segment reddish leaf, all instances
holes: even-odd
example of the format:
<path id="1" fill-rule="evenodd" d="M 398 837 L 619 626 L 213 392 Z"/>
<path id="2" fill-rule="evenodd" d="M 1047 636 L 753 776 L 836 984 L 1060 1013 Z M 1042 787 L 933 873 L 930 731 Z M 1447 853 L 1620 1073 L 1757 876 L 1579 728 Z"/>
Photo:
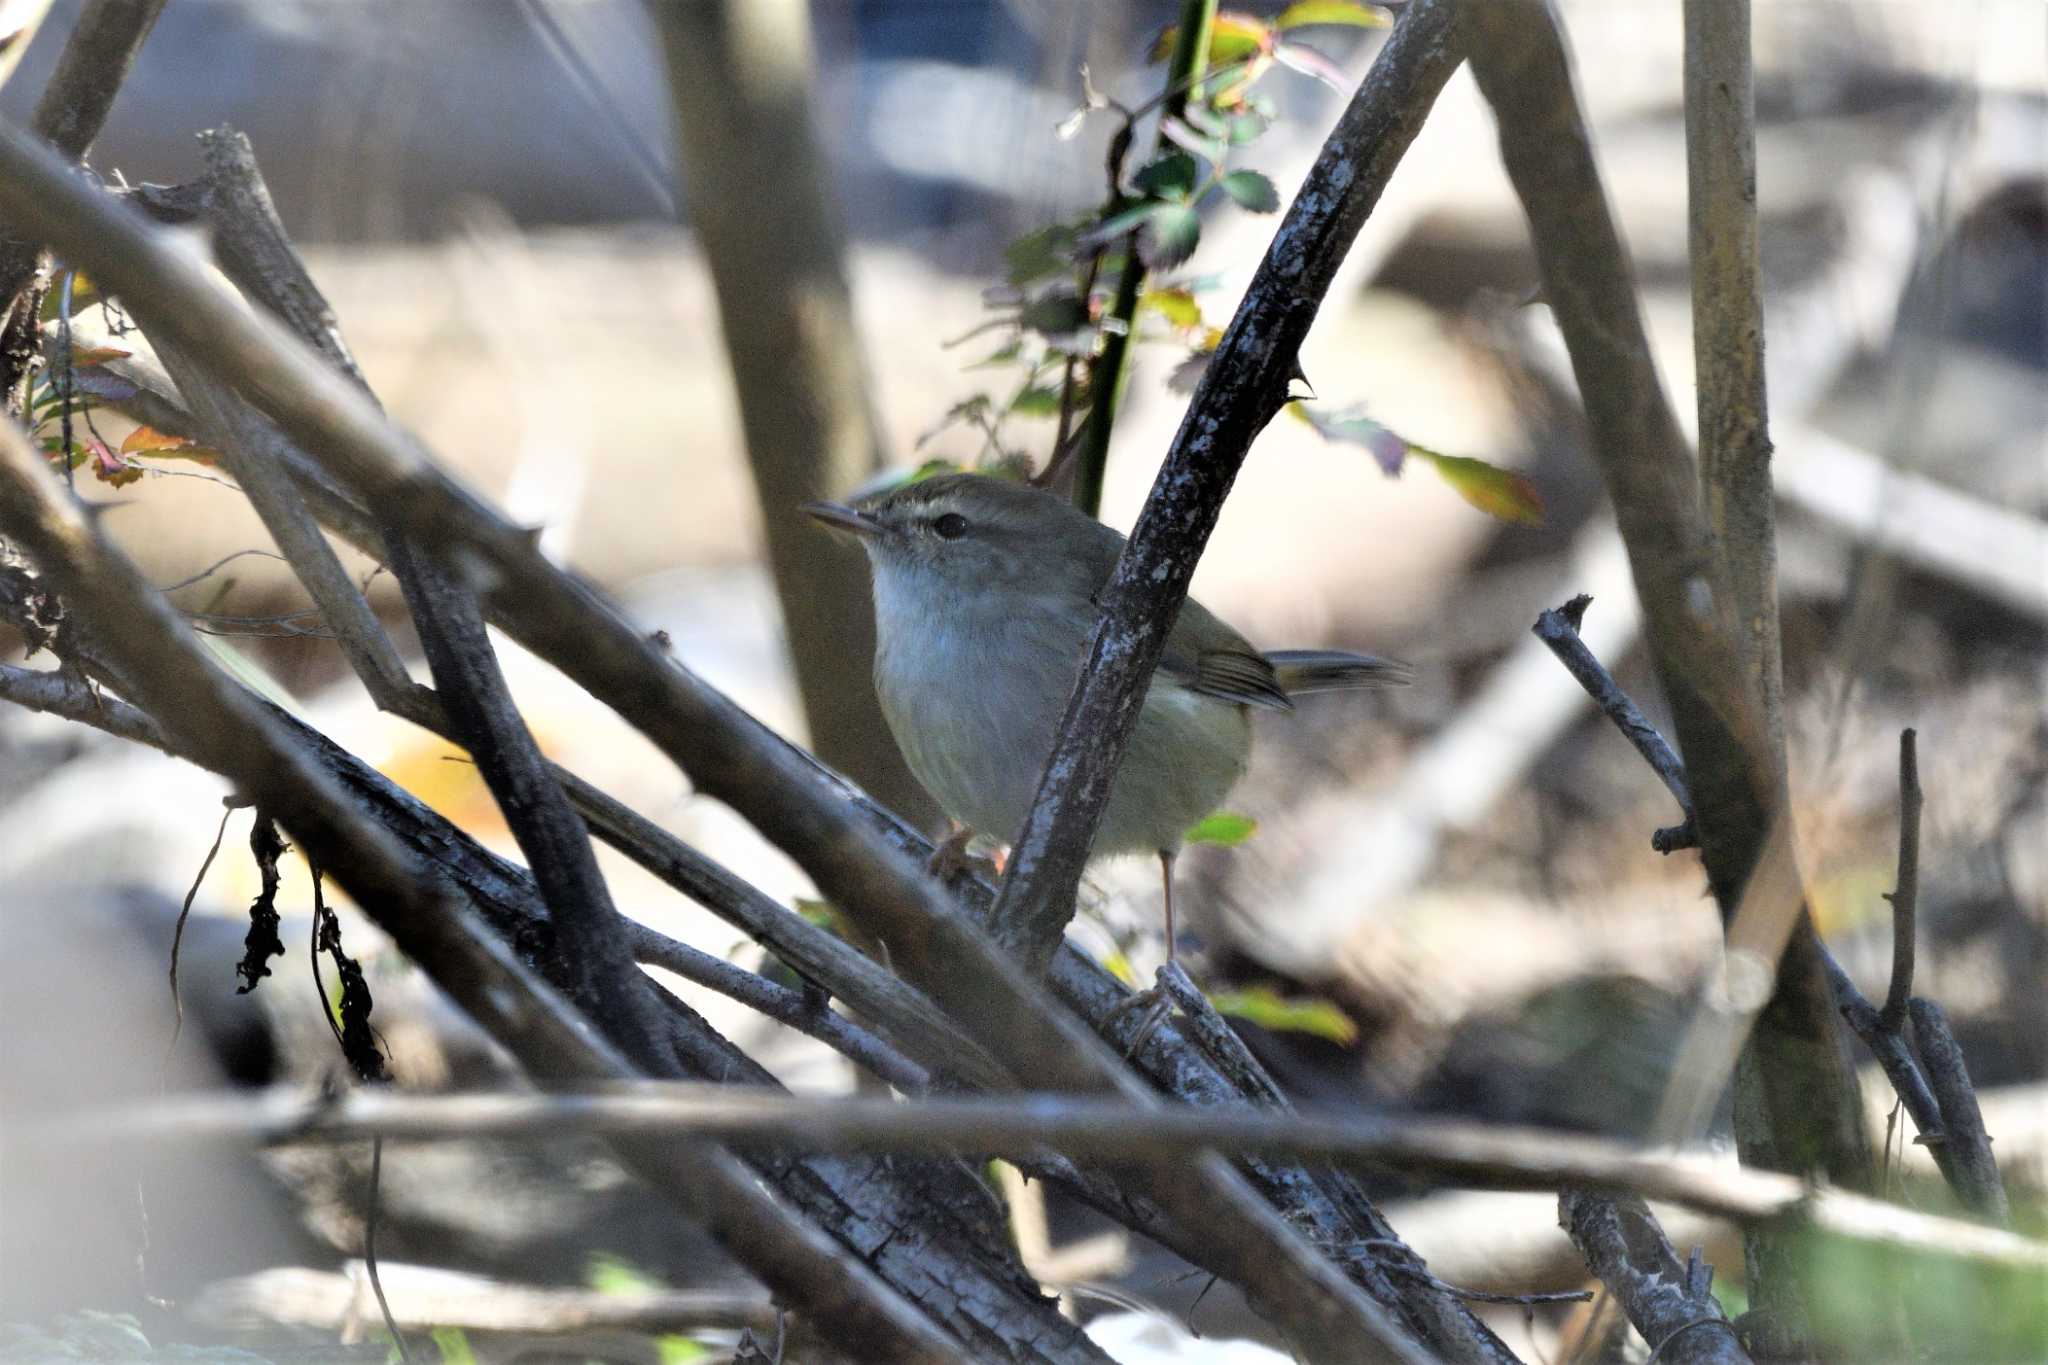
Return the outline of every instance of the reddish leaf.
<path id="1" fill-rule="evenodd" d="M 141 480 L 143 471 L 99 440 L 90 437 L 82 444 L 90 457 L 91 468 L 97 478 L 117 488 Z"/>

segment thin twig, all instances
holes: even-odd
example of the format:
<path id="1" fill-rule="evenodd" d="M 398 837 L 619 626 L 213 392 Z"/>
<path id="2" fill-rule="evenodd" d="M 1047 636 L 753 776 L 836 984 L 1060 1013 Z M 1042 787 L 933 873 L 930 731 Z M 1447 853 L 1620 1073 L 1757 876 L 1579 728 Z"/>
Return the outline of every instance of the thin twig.
<path id="1" fill-rule="evenodd" d="M 2023 1269 L 2048 1270 L 2048 1243 L 1967 1221 L 1943 1218 L 1719 1161 L 1669 1156 L 1577 1134 L 1448 1120 L 1361 1117 L 1354 1113 L 1273 1115 L 1242 1110 L 1140 1109 L 1118 1100 L 1041 1095 L 1020 1098 L 887 1100 L 798 1097 L 757 1088 L 642 1081 L 578 1093 L 503 1092 L 429 1097 L 381 1089 L 355 1091 L 333 1102 L 283 1088 L 254 1099 L 197 1095 L 116 1111 L 39 1120 L 42 1129 L 67 1141 L 111 1139 L 130 1132 L 195 1140 L 233 1136 L 255 1141 L 354 1140 L 376 1131 L 393 1138 L 528 1137 L 573 1132 L 626 1133 L 874 1151 L 1008 1153 L 1043 1144 L 1083 1159 L 1122 1161 L 1211 1149 L 1318 1157 L 1492 1189 L 1549 1190 L 1572 1187 L 1637 1194 L 1751 1224 L 1790 1219 L 1842 1237 L 1923 1253 Z M 1672 1283 L 1683 1285 L 1684 1269 L 1673 1253 Z"/>
<path id="2" fill-rule="evenodd" d="M 869 1072 L 908 1094 L 924 1094 L 931 1079 L 925 1070 L 855 1022 L 801 992 L 788 989 L 741 967 L 650 931 L 633 935 L 632 953 L 643 964 L 658 967 L 743 1004 L 770 1018 L 823 1042 Z"/>
<path id="3" fill-rule="evenodd" d="M 1882 1026 L 1894 1035 L 1905 1025 L 1914 979 L 1922 797 L 1918 769 L 1916 731 L 1906 727 L 1899 736 L 1899 817 L 1898 864 L 1894 890 L 1888 898 L 1893 910 L 1893 959 L 1888 991 L 1880 1015 Z"/>
<path id="4" fill-rule="evenodd" d="M 169 988 L 174 1007 L 174 1027 L 166 1051 L 174 1050 L 182 1032 L 184 1013 L 179 982 L 180 953 L 183 934 L 196 896 L 223 843 L 226 824 L 239 803 L 230 797 L 224 804 L 223 814 L 215 836 L 182 902 L 175 924 L 169 953 L 168 970 Z"/>
<path id="5" fill-rule="evenodd" d="M 1642 756 L 1678 802 L 1685 819 L 1677 826 L 1657 830 L 1652 837 L 1653 848 L 1664 854 L 1699 845 L 1683 765 L 1675 752 L 1579 638 L 1579 626 L 1592 597 L 1580 594 L 1562 606 L 1541 612 L 1532 629 Z"/>

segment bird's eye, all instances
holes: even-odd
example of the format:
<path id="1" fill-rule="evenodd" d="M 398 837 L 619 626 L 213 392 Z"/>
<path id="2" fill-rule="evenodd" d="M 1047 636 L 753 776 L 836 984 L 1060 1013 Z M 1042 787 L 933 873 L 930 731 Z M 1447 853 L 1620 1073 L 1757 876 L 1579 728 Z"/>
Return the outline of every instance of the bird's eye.
<path id="1" fill-rule="evenodd" d="M 950 540 L 957 539 L 963 535 L 969 527 L 965 517 L 957 513 L 948 512 L 936 518 L 932 524 L 934 532 L 942 538 Z"/>

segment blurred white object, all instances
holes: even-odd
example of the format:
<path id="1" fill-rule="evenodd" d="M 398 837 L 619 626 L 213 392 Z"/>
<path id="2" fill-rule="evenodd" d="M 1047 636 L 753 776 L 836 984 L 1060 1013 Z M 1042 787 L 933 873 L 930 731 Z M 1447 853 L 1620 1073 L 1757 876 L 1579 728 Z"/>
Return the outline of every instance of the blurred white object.
<path id="1" fill-rule="evenodd" d="M 1120 1313 L 1097 1318 L 1086 1325 L 1086 1336 L 1124 1365 L 1275 1365 L 1293 1365 L 1291 1356 L 1246 1340 L 1197 1339 L 1168 1318 L 1156 1314 Z"/>

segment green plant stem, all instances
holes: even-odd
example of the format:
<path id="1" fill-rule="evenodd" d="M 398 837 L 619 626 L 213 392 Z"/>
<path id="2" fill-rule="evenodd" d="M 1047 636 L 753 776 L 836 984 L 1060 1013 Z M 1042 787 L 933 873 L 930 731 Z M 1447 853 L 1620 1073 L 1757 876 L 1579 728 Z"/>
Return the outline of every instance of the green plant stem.
<path id="1" fill-rule="evenodd" d="M 1099 516 L 1110 438 L 1127 376 L 1128 355 L 1146 272 L 1137 255 L 1137 231 L 1133 231 L 1124 240 L 1125 264 L 1106 324 L 1102 351 L 1091 366 L 1091 403 L 1072 494 L 1075 504 L 1092 517 Z M 1218 0 L 1183 0 L 1160 116 L 1161 120 L 1179 116 L 1193 95 L 1204 71 Z M 1123 208 L 1121 192 L 1111 183 L 1112 213 Z"/>

